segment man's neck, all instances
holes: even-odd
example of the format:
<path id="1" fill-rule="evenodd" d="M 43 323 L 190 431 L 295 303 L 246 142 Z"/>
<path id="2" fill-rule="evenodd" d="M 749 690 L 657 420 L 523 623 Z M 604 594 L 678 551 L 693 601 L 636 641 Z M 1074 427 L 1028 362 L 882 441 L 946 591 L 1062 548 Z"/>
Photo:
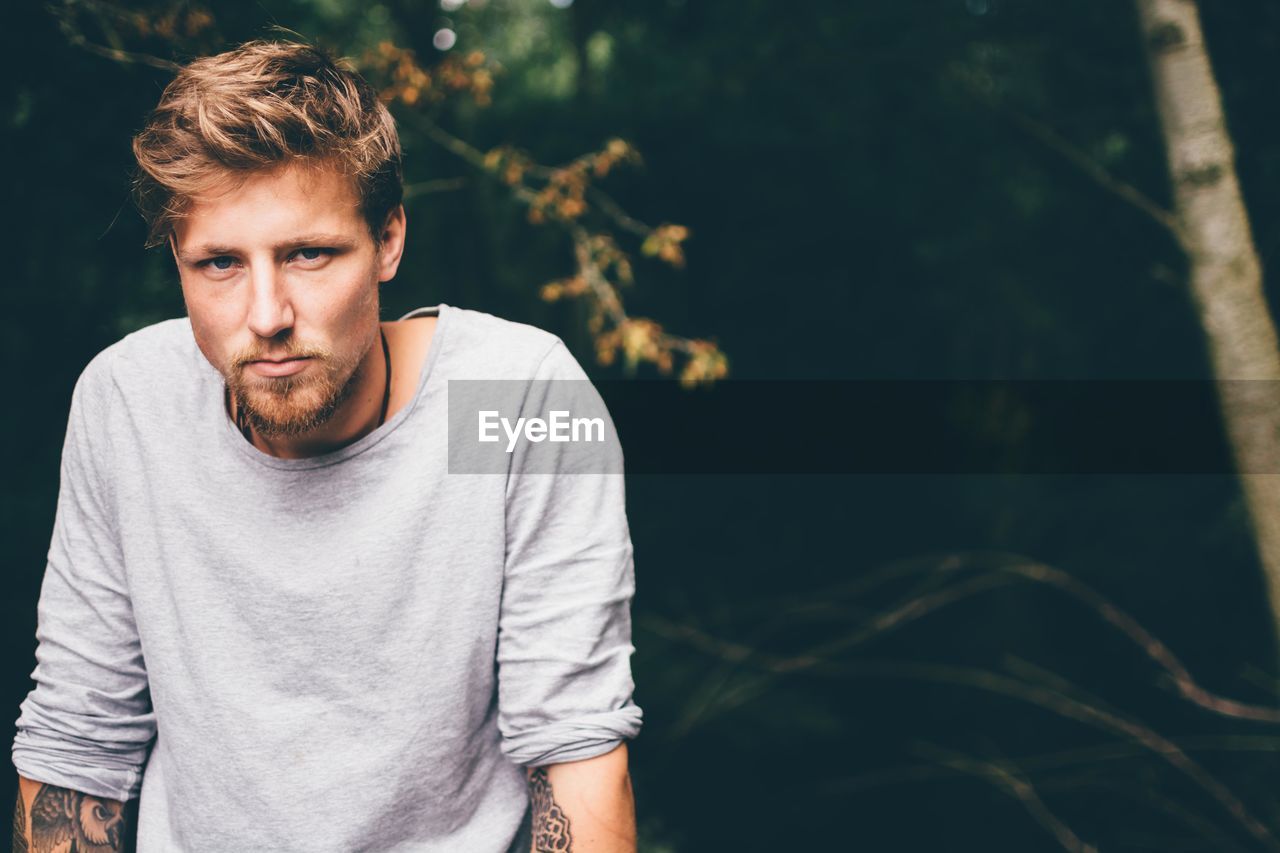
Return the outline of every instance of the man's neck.
<path id="1" fill-rule="evenodd" d="M 255 447 L 265 453 L 282 458 L 304 458 L 334 451 L 353 443 L 378 427 L 383 396 L 386 390 L 385 367 L 380 342 L 375 344 L 362 362 L 362 384 L 323 430 L 288 439 L 278 438 L 269 441 L 252 431 L 250 440 Z M 386 417 L 388 421 L 411 400 L 418 386 L 421 374 L 434 341 L 438 320 L 437 316 L 422 316 L 400 321 L 381 323 L 381 329 L 387 340 L 392 363 L 392 379 Z"/>

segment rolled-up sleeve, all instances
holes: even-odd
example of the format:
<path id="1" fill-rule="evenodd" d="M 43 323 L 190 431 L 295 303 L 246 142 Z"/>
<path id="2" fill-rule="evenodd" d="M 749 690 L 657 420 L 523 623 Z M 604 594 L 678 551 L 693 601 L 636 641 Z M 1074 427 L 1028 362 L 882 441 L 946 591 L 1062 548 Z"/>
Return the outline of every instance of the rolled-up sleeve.
<path id="1" fill-rule="evenodd" d="M 138 796 L 148 749 L 157 729 L 113 515 L 111 485 L 103 469 L 113 450 L 104 428 L 114 390 L 106 358 L 98 356 L 81 375 L 74 392 L 62 454 L 60 486 L 52 537 L 37 609 L 35 686 L 22 703 L 11 756 L 16 770 L 26 778 L 121 801 Z"/>
<path id="2" fill-rule="evenodd" d="M 515 447 L 507 484 L 507 548 L 497 650 L 499 706 L 498 721 L 504 754 L 516 764 L 529 767 L 580 760 L 602 754 L 640 733 L 642 714 L 633 699 L 631 624 L 630 606 L 635 591 L 633 553 L 626 513 L 621 449 L 602 400 L 569 350 L 558 339 L 540 362 L 520 415 L 547 419 L 553 409 L 568 410 L 574 417 L 584 408 L 606 420 L 603 443 L 523 441 Z"/>

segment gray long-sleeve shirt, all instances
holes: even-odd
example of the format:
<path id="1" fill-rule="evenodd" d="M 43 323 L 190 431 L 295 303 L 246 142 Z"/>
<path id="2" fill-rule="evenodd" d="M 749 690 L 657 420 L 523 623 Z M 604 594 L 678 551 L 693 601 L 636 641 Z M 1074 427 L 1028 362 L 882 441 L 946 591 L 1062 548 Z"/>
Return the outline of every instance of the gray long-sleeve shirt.
<path id="1" fill-rule="evenodd" d="M 225 412 L 222 378 L 197 348 L 187 318 L 164 321 L 128 336 L 93 359 L 75 387 L 64 448 L 56 520 L 38 607 L 36 686 L 21 705 L 12 762 L 28 778 L 116 800 L 140 796 L 139 851 L 503 851 L 528 843 L 525 767 L 577 760 L 605 753 L 638 733 L 642 714 L 632 700 L 630 603 L 635 585 L 622 477 L 610 473 L 555 475 L 555 449 L 549 470 L 524 470 L 531 456 L 515 449 L 506 475 L 449 471 L 448 379 L 554 380 L 587 378 L 561 340 L 544 330 L 443 303 L 405 316 L 439 313 L 438 325 L 413 399 L 381 427 L 336 452 L 304 459 L 280 459 L 255 449 L 237 431 Z M 529 415 L 539 397 L 525 394 Z"/>

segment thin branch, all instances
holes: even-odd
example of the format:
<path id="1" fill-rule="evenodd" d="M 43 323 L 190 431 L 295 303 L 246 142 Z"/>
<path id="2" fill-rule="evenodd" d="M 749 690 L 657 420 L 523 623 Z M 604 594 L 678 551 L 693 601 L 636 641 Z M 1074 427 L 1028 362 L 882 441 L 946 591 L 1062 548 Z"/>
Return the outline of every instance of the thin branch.
<path id="1" fill-rule="evenodd" d="M 866 675 L 910 678 L 964 684 L 998 692 L 1039 705 L 1059 714 L 1133 738 L 1194 780 L 1270 849 L 1280 850 L 1280 844 L 1231 791 L 1200 767 L 1173 742 L 1118 713 L 1050 688 L 976 669 L 909 662 L 840 662 L 829 659 L 830 654 L 857 644 L 878 633 L 892 629 L 940 606 L 986 588 L 993 574 L 1003 572 L 1055 586 L 1082 601 L 1127 636 L 1172 677 L 1184 698 L 1221 715 L 1270 722 L 1280 721 L 1276 710 L 1222 698 L 1200 687 L 1172 652 L 1114 604 L 1063 571 L 1021 559 L 967 582 L 957 582 L 937 593 L 916 597 L 874 619 L 844 637 L 819 645 L 809 652 L 788 656 L 771 655 L 749 646 L 718 640 L 691 626 L 675 625 L 650 617 L 640 623 L 659 634 L 689 643 L 719 658 L 739 664 L 751 662 L 766 672 L 722 695 L 716 709 L 720 713 L 761 692 L 771 679 L 805 670 L 824 675 Z M 1071 689 L 1065 678 L 1053 678 L 1058 685 Z"/>
<path id="2" fill-rule="evenodd" d="M 1202 708 L 1224 716 L 1270 723 L 1280 723 L 1280 709 L 1238 701 L 1220 696 L 1200 686 L 1185 666 L 1166 645 L 1151 634 L 1133 618 L 1094 590 L 1064 571 L 1039 563 L 1029 563 L 1006 566 L 1004 570 L 1040 582 L 1052 585 L 1070 594 L 1086 604 L 1105 620 L 1132 640 L 1150 658 L 1165 671 L 1183 697 Z"/>
<path id="3" fill-rule="evenodd" d="M 176 73 L 183 67 L 178 63 L 148 54 L 126 51 L 93 43 L 78 34 L 69 35 L 69 40 L 74 44 L 91 53 L 122 63 L 147 65 L 151 67 Z"/>
<path id="4" fill-rule="evenodd" d="M 1007 118 L 1022 130 L 1065 159 L 1098 185 L 1145 214 L 1168 231 L 1184 249 L 1187 245 L 1181 225 L 1176 215 L 1152 199 L 1140 189 L 1114 175 L 1093 157 L 1046 124 L 1001 102 L 997 97 L 984 90 L 965 75 L 961 74 L 956 78 L 968 95 L 987 108 Z"/>
<path id="5" fill-rule="evenodd" d="M 1049 770 L 1093 765 L 1147 756 L 1149 751 L 1143 746 L 1130 740 L 1122 740 L 1086 747 L 1017 757 L 1017 764 L 1025 770 Z M 895 767 L 880 768 L 826 782 L 819 787 L 822 791 L 834 794 L 853 794 L 892 784 L 935 780 L 950 775 L 946 770 L 933 765 L 903 765 Z M 1280 737 L 1265 735 L 1200 735 L 1180 738 L 1175 742 L 1187 753 L 1214 751 L 1258 753 L 1280 753 Z"/>
<path id="6" fill-rule="evenodd" d="M 607 194 L 594 185 L 589 185 L 586 189 L 586 195 L 597 207 L 620 227 L 638 237 L 645 237 L 654 230 L 644 223 L 630 216 Z"/>
<path id="7" fill-rule="evenodd" d="M 57 18 L 60 28 L 70 43 L 90 53 L 119 63 L 144 65 L 176 73 L 182 67 L 179 63 L 148 54 L 128 51 L 91 42 L 77 27 L 72 19 L 68 9 L 49 4 L 46 9 Z"/>
<path id="8" fill-rule="evenodd" d="M 1167 838 L 1151 837 L 1139 837 L 1131 833 L 1109 839 L 1108 849 L 1114 844 L 1119 849 L 1130 847 L 1162 851 L 1180 849 L 1211 850 L 1215 853 L 1233 851 L 1244 853 L 1253 848 L 1246 848 L 1235 836 L 1184 802 L 1165 795 L 1149 785 L 1135 785 L 1128 781 L 1090 777 L 1087 785 L 1092 789 L 1107 793 L 1114 797 L 1128 798 L 1151 807 L 1160 814 L 1187 827 L 1202 843 L 1193 847 L 1187 846 L 1191 837 L 1183 832 L 1177 832 L 1171 836 L 1181 843 L 1176 847 L 1170 844 Z"/>
<path id="9" fill-rule="evenodd" d="M 403 197 L 407 199 L 422 195 L 453 191 L 463 189 L 467 184 L 469 180 L 465 177 L 448 178 L 436 179 L 403 185 Z"/>
<path id="10" fill-rule="evenodd" d="M 1174 214 L 1156 202 L 1135 186 L 1118 178 L 1083 150 L 1062 136 L 1050 126 L 1021 112 L 1002 106 L 993 106 L 997 111 L 1006 116 L 1021 129 L 1064 158 L 1101 187 L 1148 215 L 1151 219 L 1169 231 L 1182 247 L 1186 242 L 1180 222 Z"/>
<path id="11" fill-rule="evenodd" d="M 593 258 L 590 243 L 590 237 L 586 229 L 573 222 L 568 226 L 574 244 L 575 258 L 580 272 L 593 294 L 615 326 L 619 326 L 626 321 L 627 315 L 620 302 L 615 289 Z"/>
<path id="12" fill-rule="evenodd" d="M 752 673 L 738 684 L 700 704 L 691 704 L 673 731 L 678 737 L 687 734 L 699 722 L 737 707 L 764 693 L 778 678 L 822 666 L 835 653 L 845 651 L 870 639 L 899 627 L 932 611 L 989 588 L 1008 585 L 1010 578 L 994 572 L 950 584 L 939 591 L 924 595 L 909 596 L 903 603 L 869 619 L 847 635 L 819 645 L 799 655 L 786 656 L 767 653 L 755 647 L 711 637 L 693 626 L 676 624 L 655 615 L 643 616 L 637 623 L 657 635 L 684 642 L 714 657 L 740 667 L 750 664 L 763 672 Z"/>
<path id="13" fill-rule="evenodd" d="M 841 662 L 813 658 L 805 660 L 805 670 L 825 676 L 902 678 L 973 687 L 994 692 L 1040 706 L 1061 716 L 1131 738 L 1187 776 L 1214 799 L 1252 835 L 1269 849 L 1280 851 L 1280 845 L 1267 827 L 1255 817 L 1235 794 L 1192 759 L 1174 742 L 1138 722 L 1050 688 L 977 668 L 908 661 L 865 661 Z M 762 654 L 752 649 L 731 644 L 725 645 L 695 628 L 683 626 L 682 636 L 694 638 L 697 646 L 704 649 L 718 649 L 738 662 L 753 658 L 767 667 L 782 665 L 786 673 L 795 672 L 797 657 L 780 659 Z M 721 711 L 727 705 L 741 704 L 741 697 L 731 693 L 720 702 Z M 760 682 L 747 685 L 748 690 L 759 692 Z"/>
<path id="14" fill-rule="evenodd" d="M 713 655 L 738 662 L 755 661 L 772 675 L 784 675 L 806 670 L 824 663 L 835 653 L 845 651 L 876 636 L 886 633 L 942 607 L 983 591 L 1008 585 L 1011 580 L 997 572 L 991 572 L 962 581 L 955 582 L 936 592 L 910 597 L 902 603 L 875 616 L 844 636 L 818 645 L 805 652 L 794 655 L 769 654 L 752 647 L 708 636 L 692 626 L 678 624 L 658 616 L 650 615 L 639 620 L 641 625 L 658 635 L 683 641 Z"/>
<path id="15" fill-rule="evenodd" d="M 652 227 L 631 216 L 610 196 L 594 184 L 588 184 L 585 191 L 588 198 L 622 229 L 642 238 L 647 236 L 653 231 Z M 564 167 L 550 167 L 539 164 L 531 164 L 528 168 L 529 173 L 545 180 L 550 180 L 556 173 L 572 167 L 574 163 Z"/>
<path id="16" fill-rule="evenodd" d="M 581 224 L 572 221 L 564 223 L 573 241 L 579 273 L 609 320 L 616 326 L 621 326 L 629 319 L 616 288 L 593 258 L 590 243 L 591 234 Z M 446 130 L 430 118 L 414 111 L 410 114 L 412 123 L 427 137 L 482 172 L 488 172 L 484 152 Z M 587 192 L 599 209 L 623 229 L 642 237 L 648 236 L 653 229 L 629 215 L 605 193 L 589 184 Z M 698 353 L 702 342 L 663 331 L 657 334 L 657 342 L 665 349 L 691 355 Z M 530 206 L 536 202 L 537 194 L 522 184 L 510 187 L 517 198 Z M 549 179 L 558 170 L 539 164 L 528 164 L 524 170 L 534 176 Z"/>
<path id="17" fill-rule="evenodd" d="M 1066 572 L 1019 556 L 995 552 L 948 555 L 934 570 L 926 562 L 916 561 L 890 565 L 816 596 L 824 601 L 834 600 L 840 592 L 861 591 L 892 578 L 919 571 L 952 572 L 965 565 L 997 563 L 993 571 L 1006 573 L 1054 587 L 1074 597 L 1127 637 L 1162 670 L 1181 696 L 1204 709 L 1223 716 L 1269 723 L 1280 723 L 1280 709 L 1228 698 L 1203 688 L 1174 653 L 1135 619 L 1104 596 Z M 931 600 L 920 597 L 907 601 L 893 613 L 880 616 L 842 638 L 816 647 L 808 652 L 788 657 L 759 656 L 766 667 L 776 673 L 796 671 L 818 662 L 835 650 L 842 650 L 869 639 L 868 629 L 878 624 L 886 630 L 985 588 L 981 583 L 967 588 L 952 586 L 946 595 L 936 594 Z M 677 635 L 666 626 L 667 636 Z"/>
<path id="18" fill-rule="evenodd" d="M 1050 811 L 1028 779 L 1011 766 L 973 759 L 958 752 L 922 742 L 918 747 L 918 751 L 927 756 L 932 755 L 933 759 L 944 766 L 988 780 L 1020 802 L 1035 821 L 1053 836 L 1064 849 L 1076 853 L 1097 853 L 1099 847 L 1082 841 L 1070 827 Z"/>
<path id="19" fill-rule="evenodd" d="M 1240 678 L 1261 688 L 1273 695 L 1280 694 L 1280 682 L 1272 675 L 1261 670 L 1251 663 L 1245 663 L 1240 668 L 1238 674 Z"/>
<path id="20" fill-rule="evenodd" d="M 418 112 L 411 112 L 414 123 L 425 135 L 439 145 L 467 162 L 475 168 L 485 171 L 484 153 L 468 143 L 445 130 L 435 122 Z"/>
<path id="21" fill-rule="evenodd" d="M 414 123 L 426 136 L 478 169 L 485 170 L 484 152 L 447 131 L 434 121 L 419 113 L 412 113 Z M 625 212 L 609 195 L 593 185 L 589 185 L 586 192 L 599 209 L 623 229 L 639 237 L 646 237 L 653 229 Z M 535 163 L 527 166 L 526 171 L 530 174 L 548 181 L 558 169 Z"/>
<path id="22" fill-rule="evenodd" d="M 862 661 L 842 664 L 828 663 L 821 668 L 827 675 L 900 678 L 971 687 L 990 691 L 1031 703 L 1064 717 L 1131 738 L 1181 772 L 1216 801 L 1251 835 L 1267 849 L 1280 852 L 1280 844 L 1267 826 L 1255 817 L 1244 803 L 1230 789 L 1191 758 L 1174 742 L 1142 724 L 1061 694 L 1054 690 L 976 668 L 909 661 Z"/>
<path id="23" fill-rule="evenodd" d="M 1065 695 L 1069 695 L 1098 707 L 1106 709 L 1114 713 L 1121 713 L 1110 702 L 1053 671 L 1035 664 L 1016 655 L 1006 652 L 1002 657 L 1003 668 L 1009 673 L 1017 676 L 1030 683 L 1039 682 Z"/>
<path id="24" fill-rule="evenodd" d="M 702 705 L 691 705 L 675 730 L 676 735 L 687 734 L 699 721 L 733 709 L 764 693 L 777 679 L 822 665 L 834 654 L 848 650 L 875 637 L 900 627 L 933 611 L 990 588 L 1008 585 L 1011 579 L 995 572 L 944 585 L 940 590 L 922 594 L 909 594 L 898 605 L 862 621 L 861 625 L 842 637 L 820 644 L 800 654 L 787 656 L 767 653 L 755 647 L 714 638 L 691 626 L 676 624 L 655 615 L 643 616 L 637 624 L 658 635 L 687 643 L 714 657 L 742 666 L 750 664 L 764 671 L 752 674 L 735 686 Z M 936 573 L 947 576 L 955 563 L 946 560 Z M 896 575 L 903 567 L 890 565 Z"/>
<path id="25" fill-rule="evenodd" d="M 954 574 L 972 565 L 974 559 L 969 553 L 933 552 L 885 562 L 857 572 L 850 577 L 817 590 L 771 594 L 757 601 L 737 606 L 735 612 L 752 614 L 773 612 L 784 607 L 802 608 L 811 605 L 813 601 L 829 602 L 866 595 L 887 584 L 921 573 L 942 580 L 946 575 Z"/>

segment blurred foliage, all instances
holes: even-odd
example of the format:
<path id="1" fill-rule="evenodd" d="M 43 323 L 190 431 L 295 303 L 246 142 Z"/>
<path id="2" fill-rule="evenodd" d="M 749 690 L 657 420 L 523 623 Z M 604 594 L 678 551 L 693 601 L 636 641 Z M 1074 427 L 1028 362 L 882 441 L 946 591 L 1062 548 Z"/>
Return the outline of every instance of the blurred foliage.
<path id="1" fill-rule="evenodd" d="M 9 625 L 12 708 L 27 690 L 35 601 L 52 515 L 60 440 L 71 384 L 90 356 L 124 333 L 183 311 L 169 257 L 142 251 L 142 224 L 127 204 L 128 142 L 168 77 L 149 57 L 179 61 L 284 27 L 362 63 L 394 106 L 406 149 L 410 251 L 384 296 L 388 314 L 443 300 L 553 329 L 578 353 L 596 353 L 593 376 L 725 375 L 728 352 L 736 379 L 1206 378 L 1206 364 L 1177 249 L 1162 226 L 1085 174 L 1068 149 L 1157 200 L 1167 198 L 1164 163 L 1131 6 L 1106 0 L 915 0 L 906 4 L 829 0 L 800 5 L 753 0 L 577 0 L 564 9 L 543 0 L 199 3 L 59 1 L 11 8 L 5 29 L 4 152 L 14 246 L 0 340 L 18 390 L 3 422 L 14 459 L 2 512 L 15 578 Z M 1268 706 L 1277 695 L 1269 619 L 1232 477 L 740 477 L 629 477 L 629 508 L 637 562 L 635 681 L 647 728 L 632 750 L 644 849 L 1062 850 L 1046 812 L 1081 839 L 1108 849 L 1247 850 L 1269 847 L 1195 777 L 1133 736 L 993 688 L 1015 678 L 1132 720 L 1170 740 L 1262 822 L 1279 829 L 1274 725 L 1223 717 L 1183 698 L 1165 670 L 1083 599 L 1034 580 L 983 585 L 1010 565 L 1049 565 L 1081 581 L 1164 643 L 1205 690 Z M 1280 144 L 1270 90 L 1280 68 L 1280 6 L 1255 0 L 1202 6 L 1264 265 L 1280 246 Z M 974 435 L 1014 435 L 1027 415 L 1013 404 L 972 407 Z M 931 594 L 952 603 L 893 621 L 885 618 Z"/>
<path id="2" fill-rule="evenodd" d="M 714 342 L 669 334 L 653 319 L 629 317 L 617 287 L 634 283 L 633 267 L 612 233 L 589 224 L 587 215 L 597 208 L 611 223 L 641 240 L 640 252 L 676 267 L 684 267 L 683 241 L 689 237 L 688 227 L 666 223 L 651 228 L 629 215 L 596 184 L 621 163 L 641 163 L 639 153 L 623 139 L 609 139 L 600 151 L 581 154 L 562 167 L 540 166 L 528 152 L 507 143 L 483 152 L 442 126 L 442 120 L 454 113 L 452 99 L 466 94 L 468 108 L 490 107 L 495 74 L 503 69 L 478 49 L 450 52 L 459 36 L 448 19 L 433 35 L 430 61 L 419 60 L 419 47 L 401 47 L 393 40 L 410 38 L 407 27 L 386 26 L 387 35 L 372 46 L 334 41 L 336 33 L 313 38 L 337 56 L 360 51 L 354 65 L 378 87 L 381 99 L 398 110 L 403 144 L 434 143 L 473 167 L 497 175 L 525 208 L 529 224 L 557 223 L 573 240 L 578 271 L 567 283 L 555 282 L 539 291 L 546 301 L 573 298 L 586 304 L 598 360 L 608 366 L 620 351 L 626 372 L 632 376 L 641 361 L 653 364 L 661 374 L 671 374 L 678 354 L 683 361 L 678 380 L 686 387 L 710 383 L 727 375 L 728 362 Z M 181 57 L 206 54 L 217 31 L 217 19 L 208 9 L 178 0 L 145 11 L 108 0 L 64 0 L 50 8 L 68 42 L 91 53 L 119 63 L 175 71 Z M 455 183 L 409 184 L 408 199 L 439 189 L 451 189 Z M 542 30 L 526 3 L 524 19 L 515 18 L 513 29 Z M 271 28 L 276 37 L 297 38 L 302 34 L 278 25 Z M 466 4 L 444 3 L 461 10 Z"/>

